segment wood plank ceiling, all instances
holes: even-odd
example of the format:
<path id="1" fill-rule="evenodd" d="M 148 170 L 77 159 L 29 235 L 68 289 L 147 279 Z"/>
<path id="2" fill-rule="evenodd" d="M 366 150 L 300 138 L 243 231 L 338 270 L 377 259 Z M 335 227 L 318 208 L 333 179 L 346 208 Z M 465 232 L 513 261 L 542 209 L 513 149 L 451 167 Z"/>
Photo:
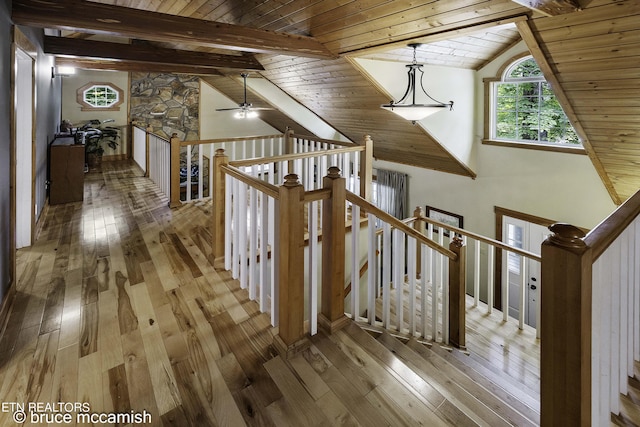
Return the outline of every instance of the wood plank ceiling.
<path id="1" fill-rule="evenodd" d="M 141 34 L 109 33 L 150 40 L 159 47 L 233 55 L 243 52 L 259 52 L 256 57 L 265 70 L 258 72 L 354 141 L 359 141 L 365 133 L 373 136 L 376 158 L 469 176 L 475 175 L 421 128 L 400 120 L 378 108 L 389 100 L 353 66 L 347 57 L 359 56 L 406 61 L 404 45 L 415 40 L 429 45 L 423 48 L 429 62 L 450 66 L 477 69 L 519 39 L 513 24 L 526 25 L 569 102 L 575 122 L 584 129 L 586 147 L 614 201 L 621 202 L 640 188 L 640 115 L 640 29 L 640 3 L 634 0 L 580 0 L 582 10 L 574 12 L 573 1 L 534 2 L 544 11 L 544 4 L 569 6 L 558 16 L 548 16 L 535 12 L 511 0 L 457 0 L 416 2 L 393 0 L 249 0 L 241 2 L 226 0 L 179 0 L 170 2 L 121 0 L 93 0 L 94 10 L 107 15 L 100 18 L 86 16 L 84 27 L 77 21 L 66 27 L 59 24 L 49 27 L 101 33 L 109 32 L 103 27 L 96 29 L 93 20 L 119 25 L 115 20 L 124 20 L 120 7 L 131 8 L 231 25 L 227 30 L 239 40 L 235 47 L 185 37 L 169 39 L 174 29 L 162 28 L 163 37 Z M 252 49 L 236 26 L 275 33 L 255 33 L 267 41 Z M 282 32 L 287 37 L 300 36 L 295 53 L 281 43 Z M 67 4 L 90 3 L 66 0 L 57 2 L 37 1 L 61 7 Z M 120 6 L 116 19 L 104 7 L 111 7 Z M 13 1 L 15 7 L 35 0 Z M 25 21 L 21 23 L 41 26 L 45 24 Z M 304 47 L 314 51 L 305 55 Z M 165 15 L 152 15 L 154 20 Z"/>

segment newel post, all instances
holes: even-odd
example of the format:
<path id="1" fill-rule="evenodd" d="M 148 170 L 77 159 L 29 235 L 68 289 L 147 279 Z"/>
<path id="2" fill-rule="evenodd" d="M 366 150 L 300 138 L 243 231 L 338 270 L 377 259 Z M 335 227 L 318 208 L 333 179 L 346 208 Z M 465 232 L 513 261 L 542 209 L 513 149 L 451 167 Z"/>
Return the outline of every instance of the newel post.
<path id="1" fill-rule="evenodd" d="M 413 215 L 415 218 L 413 225 L 413 228 L 420 233 L 424 235 L 425 233 L 425 223 L 423 220 L 423 211 L 421 207 L 417 206 L 415 210 Z M 419 279 L 421 278 L 421 269 L 422 265 L 421 258 L 421 243 L 416 246 L 416 278 Z"/>
<path id="2" fill-rule="evenodd" d="M 150 135 L 151 135 L 153 131 L 153 126 L 152 128 L 149 124 L 145 130 L 145 166 L 146 164 L 145 173 L 144 177 L 149 177 L 150 175 Z"/>
<path id="3" fill-rule="evenodd" d="M 459 236 L 455 236 L 448 248 L 457 255 L 456 259 L 449 259 L 449 340 L 451 344 L 459 348 L 465 348 L 466 344 L 465 332 L 466 324 L 466 314 L 465 310 L 466 292 L 466 247 Z"/>
<path id="4" fill-rule="evenodd" d="M 331 197 L 323 202 L 322 221 L 323 226 L 322 255 L 322 301 L 321 312 L 319 316 L 319 325 L 327 332 L 331 333 L 345 326 L 348 320 L 344 312 L 345 255 L 345 222 L 346 180 L 341 176 L 339 167 L 329 167 L 328 175 L 323 178 L 323 188 L 331 190 Z M 359 268 L 355 264 L 352 268 Z M 351 232 L 356 232 L 354 227 Z M 355 282 L 352 286 L 358 286 Z"/>
<path id="5" fill-rule="evenodd" d="M 181 145 L 176 133 L 174 133 L 170 140 L 170 198 L 169 207 L 172 208 L 177 207 L 181 205 L 180 198 L 180 151 Z"/>
<path id="6" fill-rule="evenodd" d="M 362 144 L 365 148 L 361 155 L 360 164 L 360 196 L 366 200 L 371 202 L 372 198 L 373 160 L 373 141 L 369 135 L 365 135 Z"/>
<path id="7" fill-rule="evenodd" d="M 229 160 L 224 149 L 217 149 L 213 161 L 214 168 L 213 185 L 213 204 L 212 208 L 213 212 L 212 225 L 212 244 L 214 265 L 224 257 L 225 245 L 225 194 L 226 176 L 221 167 L 228 164 Z"/>
<path id="8" fill-rule="evenodd" d="M 591 318 L 592 306 L 592 251 L 582 239 L 586 234 L 573 225 L 556 223 L 548 228 L 554 233 L 542 243 L 540 318 L 541 336 L 541 382 L 540 386 L 541 402 L 541 426 L 575 425 L 580 426 L 591 426 L 591 344 L 592 322 Z"/>
<path id="9" fill-rule="evenodd" d="M 304 186 L 299 182 L 297 174 L 287 174 L 283 185 L 279 187 L 278 269 L 279 300 L 278 298 L 279 333 L 274 339 L 274 344 L 280 353 L 287 356 L 296 352 L 309 343 L 305 338 L 304 323 Z"/>

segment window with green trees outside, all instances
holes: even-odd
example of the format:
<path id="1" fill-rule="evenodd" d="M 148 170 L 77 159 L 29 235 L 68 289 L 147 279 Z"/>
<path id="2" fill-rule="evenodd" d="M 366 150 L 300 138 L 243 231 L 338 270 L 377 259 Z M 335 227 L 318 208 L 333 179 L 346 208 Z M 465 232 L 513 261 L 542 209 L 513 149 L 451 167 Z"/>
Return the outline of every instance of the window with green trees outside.
<path id="1" fill-rule="evenodd" d="M 83 96 L 83 100 L 90 105 L 97 108 L 107 108 L 112 106 L 119 101 L 119 93 L 111 87 L 106 85 L 94 85 L 84 91 Z"/>
<path id="2" fill-rule="evenodd" d="M 493 114 L 492 139 L 506 141 L 511 141 L 542 144 L 552 144 L 581 146 L 581 142 L 559 103 L 550 85 L 545 79 L 539 67 L 533 58 L 529 56 L 516 61 L 505 71 L 502 81 L 493 84 Z"/>

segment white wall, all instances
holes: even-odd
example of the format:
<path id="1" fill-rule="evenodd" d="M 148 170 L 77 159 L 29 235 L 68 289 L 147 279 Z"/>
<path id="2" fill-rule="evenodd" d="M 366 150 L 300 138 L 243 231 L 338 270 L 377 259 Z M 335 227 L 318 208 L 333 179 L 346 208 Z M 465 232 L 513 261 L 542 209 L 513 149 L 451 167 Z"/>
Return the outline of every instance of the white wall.
<path id="1" fill-rule="evenodd" d="M 258 118 L 250 119 L 235 119 L 233 111 L 217 112 L 216 108 L 230 108 L 239 106 L 237 104 L 215 89 L 205 82 L 201 81 L 201 85 L 200 100 L 201 104 L 200 113 L 200 139 L 214 139 L 230 137 L 250 136 L 259 135 L 271 135 L 280 134 L 281 132 L 267 124 Z"/>
<path id="2" fill-rule="evenodd" d="M 474 170 L 476 166 L 474 161 L 473 150 L 474 122 L 473 118 L 475 113 L 474 92 L 474 71 L 448 67 L 436 66 L 425 64 L 424 69 L 423 85 L 428 94 L 437 100 L 444 103 L 454 100 L 454 108 L 452 112 L 446 109 L 422 120 L 417 123 L 423 127 L 456 158 Z M 397 102 L 407 89 L 407 72 L 405 63 L 363 59 L 357 58 L 357 62 L 363 70 L 369 74 Z M 433 102 L 420 92 L 417 96 L 417 103 L 428 103 Z"/>
<path id="3" fill-rule="evenodd" d="M 374 167 L 402 171 L 409 175 L 409 205 L 411 209 L 418 205 L 422 206 L 429 205 L 464 216 L 464 228 L 490 237 L 494 237 L 494 205 L 558 221 L 567 222 L 581 227 L 592 228 L 614 210 L 615 206 L 587 155 L 570 154 L 486 145 L 481 144 L 484 123 L 483 108 L 483 78 L 495 76 L 500 66 L 519 52 L 526 50 L 523 43 L 506 52 L 495 61 L 476 73 L 475 116 L 475 135 L 474 139 L 477 179 L 473 180 L 469 178 L 387 162 L 377 161 Z"/>
<path id="4" fill-rule="evenodd" d="M 103 120 L 110 119 L 116 120 L 108 126 L 122 126 L 128 124 L 128 99 L 130 90 L 129 87 L 129 72 L 124 72 L 85 70 L 78 69 L 75 75 L 64 77 L 58 77 L 62 82 L 62 119 L 68 120 L 75 125 L 80 124 L 93 119 Z M 120 106 L 119 111 L 100 111 L 96 110 L 88 111 L 81 111 L 81 106 L 77 101 L 77 89 L 91 82 L 100 83 L 109 83 L 115 85 L 123 91 L 125 98 Z"/>
<path id="5" fill-rule="evenodd" d="M 104 124 L 107 126 L 120 128 L 120 137 L 117 148 L 113 149 L 103 143 L 105 157 L 114 156 L 122 156 L 127 154 L 128 144 L 128 133 L 127 129 L 129 113 L 129 72 L 87 70 L 77 69 L 74 75 L 66 77 L 56 77 L 55 80 L 62 80 L 62 119 L 67 120 L 75 126 L 81 125 L 93 119 L 102 121 L 110 119 L 115 121 Z M 124 96 L 123 103 L 119 105 L 119 111 L 101 111 L 97 110 L 81 111 L 82 106 L 77 101 L 77 90 L 90 82 L 99 83 L 108 83 L 116 86 L 121 89 Z"/>

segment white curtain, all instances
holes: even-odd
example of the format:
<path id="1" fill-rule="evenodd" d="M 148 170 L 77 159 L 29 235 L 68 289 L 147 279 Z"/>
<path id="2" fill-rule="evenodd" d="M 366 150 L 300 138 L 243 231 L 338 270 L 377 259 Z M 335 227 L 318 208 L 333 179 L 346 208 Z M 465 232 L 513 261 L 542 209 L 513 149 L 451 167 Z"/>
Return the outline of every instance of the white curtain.
<path id="1" fill-rule="evenodd" d="M 384 211 L 394 216 L 399 219 L 403 219 L 407 217 L 407 193 L 407 175 L 399 172 L 379 169 L 376 172 L 377 177 L 376 182 L 376 198 L 377 206 Z"/>

